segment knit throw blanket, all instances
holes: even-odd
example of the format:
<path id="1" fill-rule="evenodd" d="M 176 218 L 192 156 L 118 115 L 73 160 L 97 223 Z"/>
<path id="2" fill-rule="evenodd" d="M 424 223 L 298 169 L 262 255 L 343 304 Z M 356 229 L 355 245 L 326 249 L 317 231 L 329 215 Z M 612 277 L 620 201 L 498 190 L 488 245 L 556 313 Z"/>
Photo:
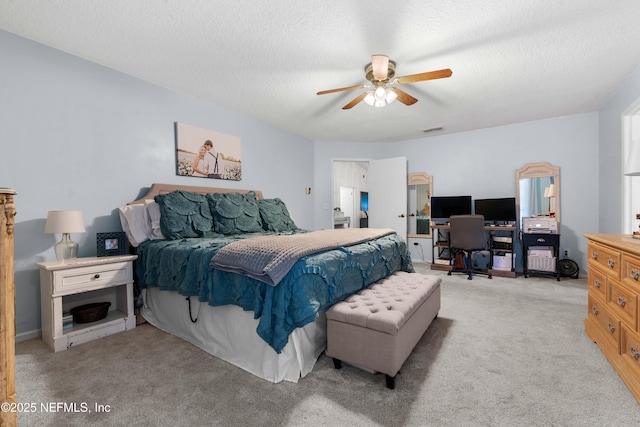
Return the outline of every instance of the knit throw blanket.
<path id="1" fill-rule="evenodd" d="M 211 267 L 248 276 L 274 286 L 281 281 L 298 259 L 311 254 L 361 243 L 387 235 L 396 233 L 391 229 L 349 228 L 347 229 L 329 229 L 291 235 L 274 235 L 254 237 L 233 242 L 220 249 L 213 257 L 210 263 Z"/>

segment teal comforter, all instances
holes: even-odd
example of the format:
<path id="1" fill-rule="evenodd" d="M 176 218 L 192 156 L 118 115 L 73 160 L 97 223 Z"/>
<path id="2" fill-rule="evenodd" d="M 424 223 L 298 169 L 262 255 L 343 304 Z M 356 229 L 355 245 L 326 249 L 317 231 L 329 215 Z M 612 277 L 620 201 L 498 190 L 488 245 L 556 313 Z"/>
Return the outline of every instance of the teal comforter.
<path id="1" fill-rule="evenodd" d="M 163 290 L 175 291 L 185 296 L 194 297 L 213 306 L 233 304 L 254 312 L 254 318 L 259 319 L 257 332 L 278 354 L 284 348 L 292 331 L 314 321 L 320 312 L 365 287 L 398 270 L 414 272 L 406 244 L 396 233 L 359 244 L 335 249 L 306 256 L 298 260 L 284 278 L 276 287 L 246 276 L 210 268 L 211 259 L 220 248 L 233 241 L 262 234 L 244 234 L 246 235 L 176 240 L 159 240 L 143 242 L 137 249 L 136 272 L 140 288 L 157 287 Z"/>

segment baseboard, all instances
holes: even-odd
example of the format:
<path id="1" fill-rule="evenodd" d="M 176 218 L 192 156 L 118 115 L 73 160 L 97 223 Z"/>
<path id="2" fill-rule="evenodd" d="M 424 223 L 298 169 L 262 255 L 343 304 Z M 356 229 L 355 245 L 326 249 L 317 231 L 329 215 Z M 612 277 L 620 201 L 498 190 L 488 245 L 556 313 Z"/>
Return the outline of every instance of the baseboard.
<path id="1" fill-rule="evenodd" d="M 41 329 L 37 329 L 32 331 L 16 334 L 15 341 L 16 343 L 25 341 L 41 337 Z"/>

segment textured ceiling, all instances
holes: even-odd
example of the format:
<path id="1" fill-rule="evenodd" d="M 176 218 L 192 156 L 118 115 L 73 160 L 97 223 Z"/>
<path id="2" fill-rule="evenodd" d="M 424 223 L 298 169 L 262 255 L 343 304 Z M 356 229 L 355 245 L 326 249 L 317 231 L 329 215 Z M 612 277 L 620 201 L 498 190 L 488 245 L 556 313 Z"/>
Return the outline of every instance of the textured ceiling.
<path id="1" fill-rule="evenodd" d="M 0 28 L 158 85 L 202 99 L 314 140 L 349 141 L 395 141 L 425 137 L 424 128 L 444 127 L 430 135 L 456 132 L 599 110 L 640 63 L 640 2 L 636 0 L 527 0 L 422 0 L 401 2 L 370 0 L 277 1 L 219 0 L 0 0 Z M 445 68 L 454 70 L 451 78 L 402 85 L 402 89 L 420 100 L 410 108 L 397 101 L 381 109 L 361 103 L 350 110 L 340 109 L 359 94 L 360 90 L 317 96 L 317 91 L 367 83 L 363 69 L 375 53 L 387 54 L 396 64 L 396 76 L 400 76 Z"/>

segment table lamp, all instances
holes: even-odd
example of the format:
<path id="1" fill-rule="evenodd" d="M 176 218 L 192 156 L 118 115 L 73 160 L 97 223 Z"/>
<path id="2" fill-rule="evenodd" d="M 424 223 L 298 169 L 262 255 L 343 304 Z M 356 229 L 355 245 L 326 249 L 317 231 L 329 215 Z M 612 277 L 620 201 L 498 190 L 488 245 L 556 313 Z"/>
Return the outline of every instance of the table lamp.
<path id="1" fill-rule="evenodd" d="M 49 211 L 46 219 L 45 230 L 45 234 L 62 234 L 62 239 L 54 247 L 57 261 L 64 263 L 65 261 L 75 259 L 78 253 L 78 243 L 71 240 L 70 233 L 82 233 L 86 232 L 82 212 L 73 210 L 62 210 L 58 211 Z"/>
<path id="2" fill-rule="evenodd" d="M 553 201 L 553 200 L 555 196 L 555 186 L 554 184 L 550 184 L 549 186 L 545 188 L 544 194 L 543 197 L 548 198 L 548 213 L 551 218 L 555 217 L 555 207 Z"/>

